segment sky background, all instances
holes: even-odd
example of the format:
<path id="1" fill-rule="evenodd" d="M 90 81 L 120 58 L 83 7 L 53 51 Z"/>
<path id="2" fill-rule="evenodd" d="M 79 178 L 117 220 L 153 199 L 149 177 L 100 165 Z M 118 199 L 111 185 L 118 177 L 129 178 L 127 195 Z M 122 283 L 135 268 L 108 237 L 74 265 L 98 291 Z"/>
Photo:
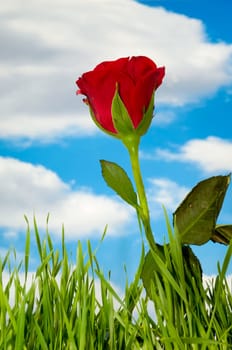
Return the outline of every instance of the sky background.
<path id="1" fill-rule="evenodd" d="M 81 96 L 76 96 L 76 79 L 102 61 L 126 56 L 145 55 L 154 60 L 158 66 L 166 66 L 166 74 L 163 85 L 156 92 L 156 114 L 148 134 L 143 137 L 141 144 L 141 166 L 148 195 L 153 228 L 156 240 L 162 243 L 166 234 L 162 205 L 166 207 L 171 221 L 173 212 L 191 188 L 207 177 L 227 174 L 232 171 L 232 38 L 231 22 L 232 4 L 229 0 L 214 1 L 184 0 L 135 1 L 131 0 L 39 0 L 10 0 L 1 4 L 0 11 L 0 76 L 0 232 L 1 238 L 0 255 L 4 256 L 9 247 L 15 247 L 19 259 L 23 257 L 26 227 L 24 215 L 28 218 L 33 236 L 33 214 L 36 218 L 42 238 L 46 229 L 46 219 L 49 212 L 49 228 L 55 247 L 60 247 L 62 227 L 64 223 L 66 241 L 71 260 L 75 261 L 77 240 L 81 240 L 84 246 L 87 239 L 91 240 L 93 247 L 97 247 L 106 225 L 108 225 L 106 237 L 99 247 L 97 256 L 101 267 L 106 274 L 111 269 L 111 280 L 121 286 L 125 275 L 124 264 L 131 279 L 139 263 L 141 240 L 134 212 L 117 197 L 102 179 L 99 160 L 104 159 L 117 162 L 131 175 L 128 155 L 121 143 L 98 130 L 91 119 Z M 211 242 L 201 247 L 192 247 L 202 263 L 204 274 L 211 275 L 217 273 L 217 260 L 222 261 L 227 247 Z M 218 223 L 232 223 L 232 191 L 230 187 Z M 31 271 L 38 265 L 34 240 L 32 239 Z M 232 273 L 231 265 L 228 272 Z"/>

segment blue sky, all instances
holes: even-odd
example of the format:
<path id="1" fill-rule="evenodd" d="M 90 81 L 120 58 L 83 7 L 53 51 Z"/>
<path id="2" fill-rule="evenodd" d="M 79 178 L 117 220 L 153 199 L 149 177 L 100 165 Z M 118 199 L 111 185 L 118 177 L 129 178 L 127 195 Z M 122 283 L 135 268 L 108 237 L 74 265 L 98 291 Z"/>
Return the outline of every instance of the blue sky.
<path id="1" fill-rule="evenodd" d="M 26 226 L 24 215 L 28 217 L 33 233 L 33 213 L 36 217 L 42 237 L 46 228 L 46 215 L 50 213 L 49 230 L 56 246 L 60 246 L 62 223 L 65 228 L 67 245 L 71 256 L 75 256 L 77 241 L 91 239 L 93 246 L 97 245 L 106 225 L 108 225 L 106 237 L 98 252 L 99 262 L 105 272 L 112 270 L 112 280 L 117 284 L 122 284 L 125 263 L 131 279 L 139 261 L 141 241 L 134 213 L 106 185 L 101 176 L 99 158 L 119 163 L 131 175 L 127 152 L 120 142 L 102 133 L 95 127 L 81 98 L 75 95 L 75 81 L 84 72 L 91 69 L 101 61 L 130 55 L 146 55 L 151 58 L 160 66 L 166 66 L 166 77 L 156 96 L 156 114 L 150 130 L 141 143 L 141 166 L 148 195 L 155 238 L 162 243 L 166 231 L 162 209 L 162 204 L 166 206 L 171 220 L 173 212 L 190 189 L 201 180 L 214 175 L 223 175 L 232 171 L 232 123 L 231 119 L 232 101 L 232 37 L 230 17 L 232 6 L 229 1 L 214 1 L 172 0 L 168 1 L 100 0 L 77 1 L 73 0 L 51 0 L 48 4 L 45 0 L 25 2 L 11 0 L 0 7 L 1 18 L 0 93 L 0 191 L 1 195 L 0 212 L 1 256 L 11 247 L 15 247 L 19 257 L 23 255 Z M 218 260 L 223 258 L 227 247 L 210 243 L 194 249 L 202 264 L 205 274 L 210 275 L 216 273 Z M 232 224 L 232 188 L 228 192 L 219 222 Z M 38 264 L 32 242 L 31 270 Z"/>

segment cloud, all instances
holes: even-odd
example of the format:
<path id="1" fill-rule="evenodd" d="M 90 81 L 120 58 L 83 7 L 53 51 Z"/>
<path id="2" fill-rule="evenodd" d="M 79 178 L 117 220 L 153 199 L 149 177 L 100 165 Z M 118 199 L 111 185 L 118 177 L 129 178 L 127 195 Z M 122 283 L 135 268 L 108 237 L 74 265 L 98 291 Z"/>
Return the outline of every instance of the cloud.
<path id="1" fill-rule="evenodd" d="M 43 0 L 39 2 L 32 0 L 22 7 L 9 0 L 0 10 L 3 54 L 0 59 L 0 102 L 1 106 L 0 131 L 3 124 L 5 136 L 1 133 L 0 137 L 12 139 L 16 138 L 43 139 L 53 141 L 55 137 L 65 137 L 70 135 L 70 129 L 77 136 L 91 134 L 82 119 L 88 112 L 82 104 L 81 99 L 75 96 L 75 79 L 85 71 L 91 69 L 101 61 L 129 55 L 147 55 L 156 61 L 158 65 L 165 65 L 167 73 L 163 86 L 157 91 L 157 103 L 172 106 L 179 106 L 197 101 L 214 93 L 223 86 L 230 85 L 232 81 L 232 45 L 221 42 L 213 43 L 209 41 L 202 21 L 168 11 L 160 7 L 148 7 L 131 0 L 88 0 L 83 2 L 71 0 L 50 0 L 49 5 Z M 19 125 L 25 117 L 27 124 L 24 133 Z M 83 132 L 79 133 L 78 128 L 72 126 L 80 123 Z M 139 18 L 139 21 L 127 21 L 132 18 Z M 50 120 L 58 115 L 55 124 Z M 74 115 L 78 115 L 78 121 L 74 122 Z M 15 126 L 11 132 L 12 122 Z M 174 116 L 169 115 L 169 120 Z"/>
<path id="2" fill-rule="evenodd" d="M 174 110 L 175 109 L 159 109 L 158 113 L 155 113 L 154 118 L 153 124 L 154 126 L 165 127 L 169 124 L 173 122 L 176 118 L 176 114 Z"/>
<path id="3" fill-rule="evenodd" d="M 29 33 L 28 32 L 26 36 L 23 32 L 17 32 L 8 24 L 3 22 L 1 27 L 0 36 L 1 48 L 2 52 L 0 62 L 7 64 L 11 63 L 14 64 L 20 64 L 24 65 L 29 63 L 34 64 L 41 59 L 45 61 L 51 58 L 53 58 L 56 53 L 54 49 L 53 50 L 48 46 L 44 45 L 44 43 L 39 37 L 36 37 Z"/>
<path id="4" fill-rule="evenodd" d="M 32 221 L 34 213 L 39 227 L 42 230 L 46 227 L 46 216 L 50 213 L 49 226 L 50 234 L 60 236 L 63 223 L 65 228 L 66 239 L 69 240 L 84 237 L 100 237 L 102 234 L 106 225 L 108 225 L 108 235 L 123 235 L 125 226 L 129 223 L 132 218 L 132 212 L 128 206 L 113 198 L 108 197 L 105 195 L 97 195 L 89 190 L 83 189 L 73 190 L 69 184 L 65 183 L 53 172 L 40 165 L 34 165 L 11 158 L 0 157 L 0 183 L 5 185 L 0 186 L 0 198 L 5 198 L 0 203 L 0 225 L 4 230 L 13 232 L 22 230 L 25 231 L 25 225 L 24 214 Z"/>
<path id="5" fill-rule="evenodd" d="M 44 120 L 46 120 L 46 124 L 41 123 L 41 116 L 35 115 L 32 117 L 28 115 L 18 115 L 17 120 L 17 124 L 14 116 L 9 116 L 8 118 L 1 121 L 0 139 L 6 140 L 14 138 L 19 139 L 36 140 L 44 142 L 50 142 L 60 138 L 65 134 L 65 136 L 78 136 L 78 137 L 91 135 L 96 133 L 98 131 L 95 125 L 89 116 L 84 112 L 82 116 L 80 113 L 75 115 L 47 115 L 47 117 L 43 116 Z"/>
<path id="6" fill-rule="evenodd" d="M 150 206 L 151 211 L 154 215 L 156 217 L 161 215 L 163 211 L 162 207 L 164 206 L 167 211 L 174 211 L 183 200 L 189 191 L 187 187 L 179 185 L 179 184 L 167 178 L 150 178 L 149 181 L 148 194 L 148 198 Z"/>
<path id="7" fill-rule="evenodd" d="M 207 173 L 220 172 L 232 172 L 232 141 L 222 139 L 217 137 L 210 136 L 205 139 L 196 139 L 190 140 L 179 148 L 176 152 L 168 150 L 162 149 L 156 150 L 155 157 L 158 157 L 168 161 L 176 161 L 183 162 L 192 163 Z"/>

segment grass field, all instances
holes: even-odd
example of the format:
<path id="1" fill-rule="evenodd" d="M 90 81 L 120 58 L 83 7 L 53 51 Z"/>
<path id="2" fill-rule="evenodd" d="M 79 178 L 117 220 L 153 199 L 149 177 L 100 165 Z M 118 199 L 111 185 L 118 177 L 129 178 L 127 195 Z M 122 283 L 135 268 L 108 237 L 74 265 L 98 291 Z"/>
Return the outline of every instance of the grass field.
<path id="1" fill-rule="evenodd" d="M 119 296 L 110 280 L 110 276 L 104 276 L 89 242 L 85 252 L 80 242 L 77 243 L 75 264 L 68 261 L 64 231 L 62 235 L 62 252 L 54 250 L 52 240 L 48 232 L 42 241 L 35 221 L 34 228 L 40 262 L 32 277 L 30 270 L 30 242 L 32 235 L 28 226 L 25 242 L 25 255 L 23 261 L 17 266 L 13 266 L 10 251 L 0 261 L 0 348 L 5 350 L 36 349 L 52 350 L 56 349 L 105 350 L 163 349 L 167 350 L 172 349 L 180 350 L 189 349 L 232 349 L 232 294 L 226 278 L 226 273 L 232 250 L 232 244 L 229 245 L 222 267 L 218 266 L 218 274 L 215 282 L 205 286 L 196 263 L 186 266 L 185 252 L 168 226 L 170 242 L 162 248 L 162 255 L 157 250 L 146 254 L 142 245 L 140 265 L 132 283 L 125 283 L 124 294 Z M 146 284 L 147 273 L 152 273 L 152 283 Z M 152 272 L 149 269 L 148 259 L 152 259 Z"/>

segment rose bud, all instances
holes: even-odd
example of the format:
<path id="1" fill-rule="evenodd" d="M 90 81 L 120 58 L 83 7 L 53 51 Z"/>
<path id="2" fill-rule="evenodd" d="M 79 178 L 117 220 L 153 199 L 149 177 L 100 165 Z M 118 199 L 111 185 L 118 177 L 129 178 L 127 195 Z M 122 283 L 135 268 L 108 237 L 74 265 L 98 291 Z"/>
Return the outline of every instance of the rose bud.
<path id="1" fill-rule="evenodd" d="M 122 58 L 112 61 L 103 62 L 98 65 L 91 71 L 84 73 L 76 82 L 78 87 L 77 94 L 81 94 L 86 97 L 82 100 L 89 106 L 92 117 L 95 122 L 103 131 L 116 137 L 121 138 L 129 134 L 134 134 L 141 136 L 145 133 L 150 125 L 153 116 L 154 104 L 154 91 L 161 85 L 165 72 L 165 67 L 157 67 L 152 60 L 144 56 L 134 56 Z"/>

